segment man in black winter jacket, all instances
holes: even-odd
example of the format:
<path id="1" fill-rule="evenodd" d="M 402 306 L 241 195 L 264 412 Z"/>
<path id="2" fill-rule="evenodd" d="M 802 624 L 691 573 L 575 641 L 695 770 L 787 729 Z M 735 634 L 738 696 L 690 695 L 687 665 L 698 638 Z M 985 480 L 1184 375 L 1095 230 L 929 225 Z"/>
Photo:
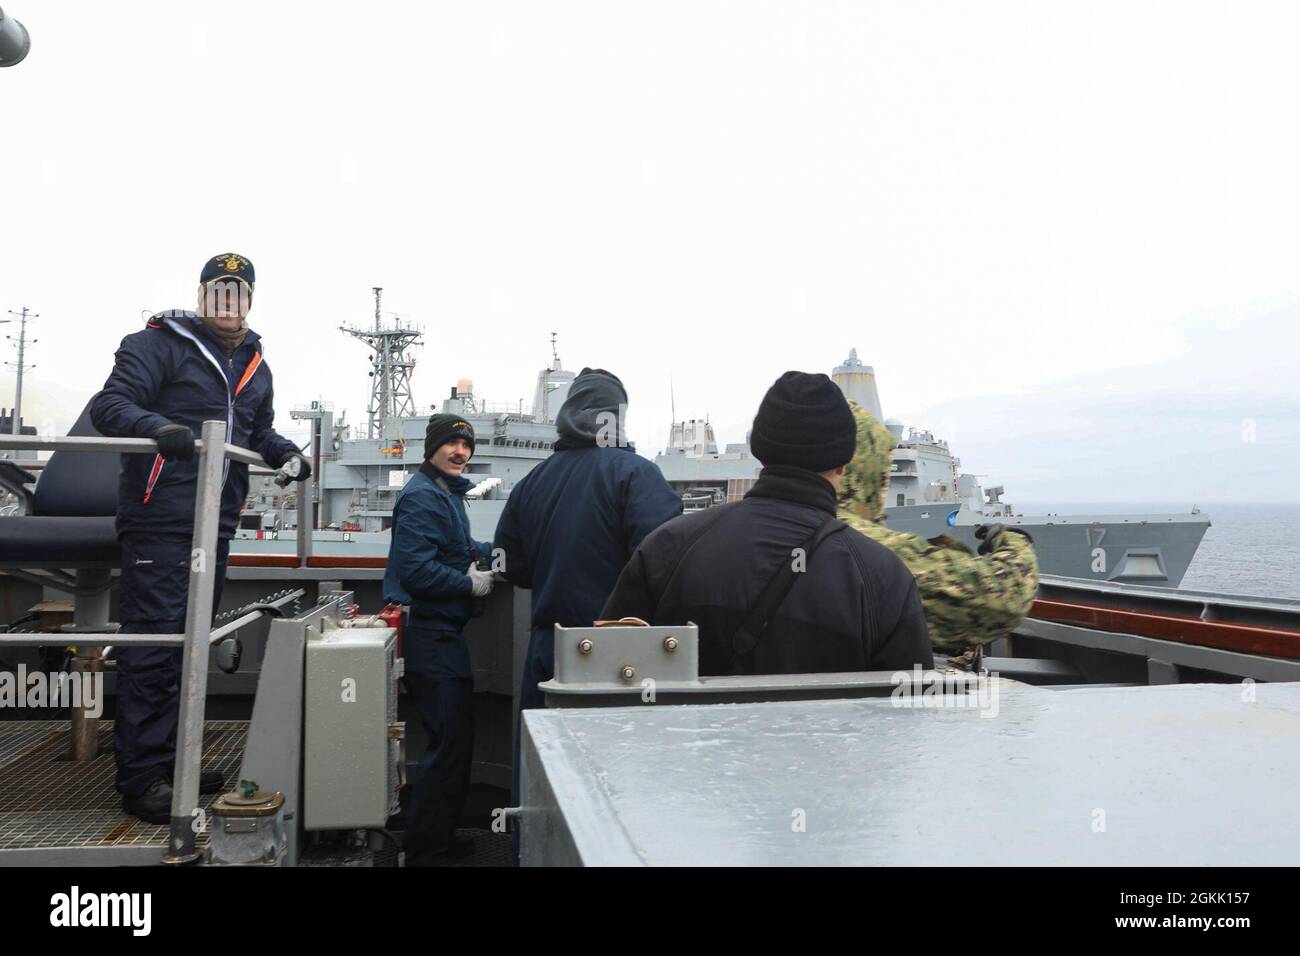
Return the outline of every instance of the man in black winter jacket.
<path id="1" fill-rule="evenodd" d="M 245 325 L 255 283 L 252 262 L 235 253 L 211 258 L 201 272 L 198 314 L 177 309 L 153 316 L 144 329 L 124 337 L 117 352 L 112 373 L 89 407 L 93 424 L 106 437 L 154 438 L 158 455 L 123 454 L 116 525 L 122 552 L 119 616 L 122 634 L 182 633 L 186 616 L 197 483 L 196 437 L 204 420 L 225 420 L 227 442 L 256 451 L 273 467 L 291 466 L 285 472 L 301 482 L 312 469 L 295 444 L 273 430 L 273 384 L 258 335 Z M 117 784 L 126 811 L 154 824 L 170 820 L 182 649 L 171 647 L 121 647 L 117 655 L 118 674 L 115 731 Z M 225 461 L 217 553 L 213 608 L 219 604 L 229 547 L 248 488 L 247 464 Z M 216 771 L 201 772 L 200 792 L 216 792 L 224 782 Z"/>
<path id="2" fill-rule="evenodd" d="M 838 483 L 855 452 L 856 422 L 844 396 L 828 376 L 790 371 L 777 380 L 765 396 L 752 426 L 751 449 L 765 467 L 744 500 L 673 519 L 645 538 L 626 566 L 600 616 L 608 620 L 634 615 L 658 626 L 695 622 L 700 628 L 699 673 L 706 675 L 842 672 L 873 670 L 909 670 L 915 665 L 932 666 L 933 655 L 914 578 L 894 553 L 835 519 Z"/>

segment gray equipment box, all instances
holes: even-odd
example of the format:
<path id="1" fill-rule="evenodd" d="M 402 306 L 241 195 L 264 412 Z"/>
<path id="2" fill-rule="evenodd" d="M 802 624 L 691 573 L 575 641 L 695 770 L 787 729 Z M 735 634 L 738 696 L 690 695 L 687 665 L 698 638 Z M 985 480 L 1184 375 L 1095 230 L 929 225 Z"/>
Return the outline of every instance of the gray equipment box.
<path id="1" fill-rule="evenodd" d="M 397 809 L 402 762 L 402 726 L 397 722 L 398 680 L 400 673 L 395 630 L 385 627 L 332 627 L 328 620 L 324 632 L 309 629 L 305 658 L 304 745 L 305 826 L 307 830 L 381 828 Z"/>

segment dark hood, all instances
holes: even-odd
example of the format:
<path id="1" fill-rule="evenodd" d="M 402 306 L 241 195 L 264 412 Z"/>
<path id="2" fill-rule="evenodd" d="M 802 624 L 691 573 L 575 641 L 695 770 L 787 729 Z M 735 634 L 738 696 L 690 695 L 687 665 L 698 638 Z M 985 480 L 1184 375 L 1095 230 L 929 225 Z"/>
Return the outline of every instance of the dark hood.
<path id="1" fill-rule="evenodd" d="M 561 440 L 556 443 L 557 451 L 573 447 L 603 445 L 632 448 L 626 437 L 624 418 L 626 413 L 627 394 L 620 379 L 611 373 L 601 369 L 584 368 L 570 386 L 566 400 L 557 414 L 556 427 Z"/>

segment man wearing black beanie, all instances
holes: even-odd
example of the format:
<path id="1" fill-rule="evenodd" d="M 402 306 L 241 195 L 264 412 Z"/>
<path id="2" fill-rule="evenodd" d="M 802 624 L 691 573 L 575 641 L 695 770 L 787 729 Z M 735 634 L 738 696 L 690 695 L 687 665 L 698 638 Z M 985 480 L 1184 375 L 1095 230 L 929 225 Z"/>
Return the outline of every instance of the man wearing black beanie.
<path id="1" fill-rule="evenodd" d="M 765 466 L 788 465 L 815 472 L 833 471 L 851 461 L 856 449 L 856 423 L 848 403 L 837 385 L 826 375 L 790 371 L 781 376 L 766 393 L 754 420 L 750 442 L 752 452 Z"/>
<path id="2" fill-rule="evenodd" d="M 445 864 L 473 847 L 455 842 L 454 833 L 468 792 L 474 736 L 472 708 L 473 675 L 463 630 L 473 612 L 473 600 L 491 593 L 493 572 L 477 566 L 491 557 L 491 543 L 473 541 L 463 496 L 474 484 L 462 474 L 475 449 L 473 425 L 458 415 L 434 414 L 428 421 L 424 450 L 425 461 L 405 485 L 393 509 L 390 550 L 384 581 L 384 600 L 410 608 L 403 634 L 404 681 L 428 735 L 428 746 L 413 777 L 404 846 L 407 866 Z"/>
<path id="3" fill-rule="evenodd" d="M 700 629 L 700 675 L 765 674 L 903 670 L 932 666 L 933 654 L 914 578 L 894 553 L 837 520 L 837 490 L 856 448 L 857 423 L 843 394 L 827 375 L 789 371 L 766 392 L 753 423 L 750 448 L 765 467 L 744 500 L 676 518 L 647 536 L 625 567 L 601 615 L 605 620 L 633 616 L 657 625 L 698 624 Z"/>

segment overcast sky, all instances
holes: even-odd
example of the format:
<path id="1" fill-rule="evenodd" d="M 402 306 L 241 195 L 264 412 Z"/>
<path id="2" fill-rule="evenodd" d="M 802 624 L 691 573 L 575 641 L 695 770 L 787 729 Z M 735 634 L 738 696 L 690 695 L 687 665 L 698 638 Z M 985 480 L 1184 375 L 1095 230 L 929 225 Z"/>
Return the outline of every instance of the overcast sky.
<path id="1" fill-rule="evenodd" d="M 1300 5 L 1251 3 L 397 3 L 3 0 L 33 35 L 29 60 L 0 74 L 0 312 L 29 305 L 39 312 L 26 395 L 28 423 L 62 430 L 105 378 L 120 337 L 141 327 L 142 312 L 192 306 L 203 260 L 233 250 L 253 259 L 260 281 L 250 324 L 265 337 L 283 430 L 293 405 L 324 397 L 360 421 L 368 394 L 366 350 L 336 327 L 371 321 L 371 286 L 385 287 L 385 306 L 426 328 L 413 388 L 425 411 L 461 376 L 492 402 L 528 401 L 555 330 L 566 367 L 606 366 L 629 385 L 632 439 L 652 455 L 667 435 L 671 375 L 679 417 L 710 415 L 722 441 L 742 439 L 764 388 L 786 368 L 829 372 L 854 347 L 877 372 L 885 413 L 946 435 L 965 468 L 1006 484 L 1009 500 L 1143 501 L 1300 500 L 1300 57 Z"/>

